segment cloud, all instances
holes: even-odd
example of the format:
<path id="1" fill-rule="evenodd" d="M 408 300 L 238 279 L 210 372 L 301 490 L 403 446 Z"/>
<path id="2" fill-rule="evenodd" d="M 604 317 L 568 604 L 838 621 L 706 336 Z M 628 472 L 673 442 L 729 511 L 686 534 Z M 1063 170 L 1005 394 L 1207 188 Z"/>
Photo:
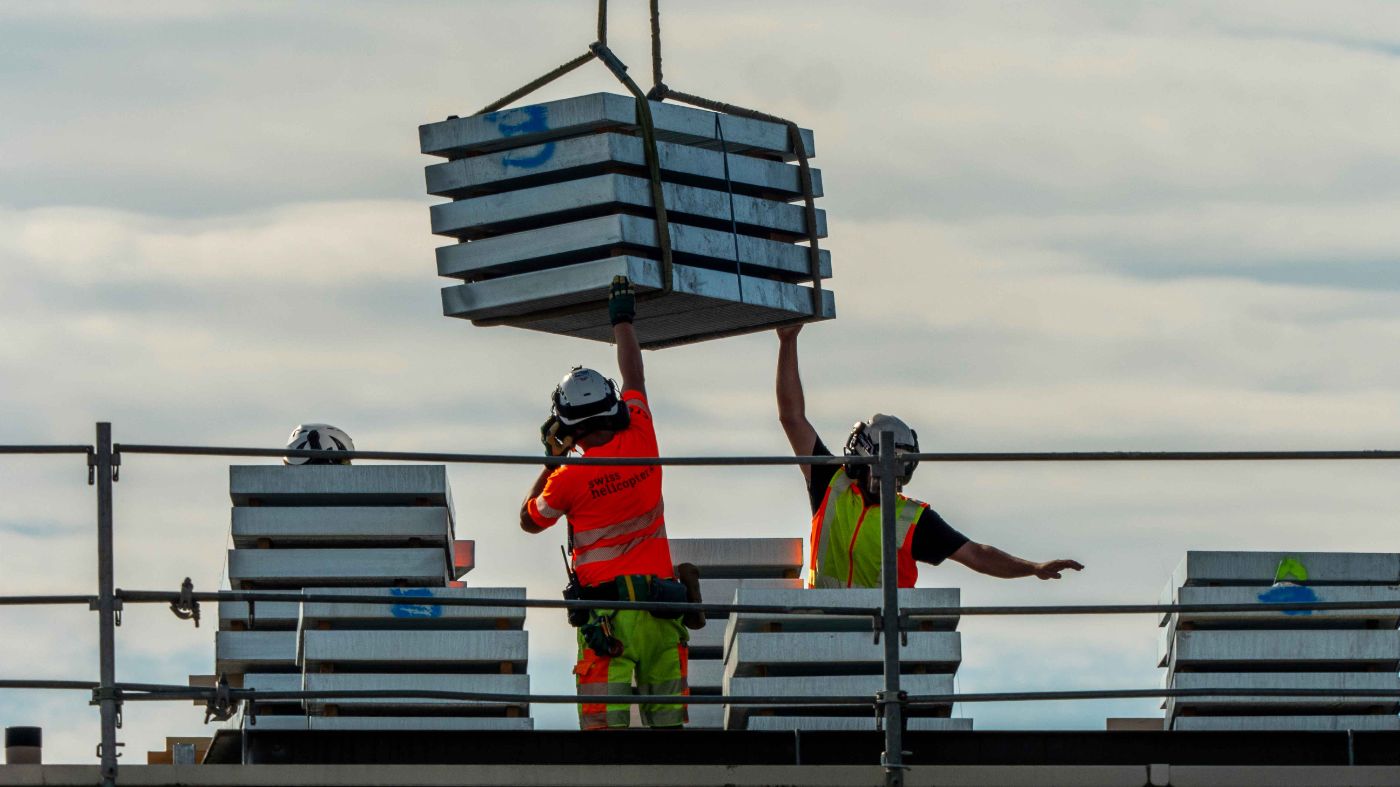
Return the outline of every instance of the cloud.
<path id="1" fill-rule="evenodd" d="M 829 446 L 874 410 L 902 413 L 935 450 L 1388 448 L 1400 432 L 1399 373 L 1384 358 L 1400 336 L 1396 274 L 1396 58 L 1386 37 L 1400 11 L 1388 4 L 1188 3 L 1169 6 L 892 3 L 883 8 L 667 4 L 666 80 L 675 87 L 784 114 L 814 128 L 828 192 L 839 321 L 803 330 L 802 361 L 810 414 Z M 111 419 L 119 441 L 276 446 L 299 420 L 332 421 L 370 448 L 534 454 L 550 391 L 571 364 L 613 368 L 610 346 L 442 319 L 433 266 L 415 125 L 473 109 L 580 50 L 592 34 L 589 4 L 128 4 L 118 20 L 102 2 L 3 6 L 10 44 L 0 54 L 0 99 L 12 108 L 0 136 L 0 408 L 3 442 L 91 442 L 93 421 Z M 961 586 L 965 604 L 1153 601 L 1186 548 L 1394 551 L 1391 469 L 1371 464 L 926 465 L 910 488 L 970 536 L 1030 558 L 1078 557 L 1089 569 L 1058 583 L 994 581 L 953 565 L 924 569 L 921 584 Z M 117 488 L 118 584 L 132 588 L 218 587 L 227 543 L 227 460 L 128 456 Z M 786 454 L 772 399 L 774 339 L 761 334 L 646 354 L 663 452 L 674 455 Z M 1157 685 L 1155 620 L 965 619 L 961 690 Z M 91 593 L 94 507 L 81 456 L 0 462 L 0 593 Z M 794 468 L 668 468 L 667 518 L 674 537 L 803 536 L 810 514 Z M 461 536 L 479 543 L 472 584 L 525 586 L 533 598 L 557 595 L 559 531 L 529 538 L 514 523 L 532 468 L 452 466 Z M 177 682 L 212 668 L 212 637 L 154 606 L 129 610 L 120 633 L 122 677 Z M 95 634 L 87 610 L 42 614 L 2 610 L 0 660 L 61 678 L 92 674 Z M 0 725 L 37 721 L 49 729 L 52 759 L 89 762 L 97 726 L 84 696 L 5 695 Z M 1152 713 L 1151 702 L 966 706 L 980 727 L 1102 727 L 1103 716 Z M 567 692 L 573 634 L 550 612 L 530 615 L 533 690 Z M 201 728 L 198 708 L 153 704 L 131 709 L 124 737 L 134 749 Z M 611 42 L 644 76 L 645 20 L 618 7 Z M 618 87 L 593 66 L 537 94 L 540 100 Z M 542 726 L 571 726 L 571 707 L 534 708 Z"/>

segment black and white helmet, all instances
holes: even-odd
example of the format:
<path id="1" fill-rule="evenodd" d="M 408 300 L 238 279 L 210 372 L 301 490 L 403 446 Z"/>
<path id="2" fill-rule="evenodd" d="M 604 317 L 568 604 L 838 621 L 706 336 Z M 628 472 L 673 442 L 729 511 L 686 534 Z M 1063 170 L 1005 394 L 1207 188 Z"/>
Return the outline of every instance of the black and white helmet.
<path id="1" fill-rule="evenodd" d="M 576 435 L 603 430 L 619 431 L 626 428 L 630 421 L 628 409 L 622 401 L 616 383 L 594 370 L 575 366 L 560 382 L 552 396 L 553 413 L 567 430 Z"/>
<path id="2" fill-rule="evenodd" d="M 295 426 L 288 439 L 287 448 L 297 450 L 327 450 L 354 451 L 354 442 L 347 433 L 331 425 L 322 423 L 308 423 Z M 283 457 L 283 464 L 291 465 L 351 464 L 348 458 L 338 460 L 330 459 L 317 459 L 302 457 Z"/>
<path id="3" fill-rule="evenodd" d="M 893 432 L 896 455 L 919 452 L 918 434 L 898 417 L 877 413 L 867 421 L 862 421 L 855 424 L 845 444 L 844 455 L 869 457 L 878 456 L 880 433 L 887 431 Z M 846 465 L 847 474 L 859 483 L 868 494 L 876 494 L 878 490 L 871 481 L 871 465 L 865 464 Z M 897 488 L 901 488 L 909 483 L 918 464 L 916 459 L 898 461 Z"/>

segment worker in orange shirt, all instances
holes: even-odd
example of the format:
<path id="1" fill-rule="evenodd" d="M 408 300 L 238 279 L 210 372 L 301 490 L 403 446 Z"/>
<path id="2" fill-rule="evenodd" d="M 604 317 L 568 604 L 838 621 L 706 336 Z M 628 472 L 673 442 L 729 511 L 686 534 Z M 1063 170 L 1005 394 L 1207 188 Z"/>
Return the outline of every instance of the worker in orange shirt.
<path id="1" fill-rule="evenodd" d="M 520 526 L 528 533 L 540 533 L 566 516 L 575 598 L 611 601 L 687 601 L 686 587 L 676 580 L 663 517 L 662 468 L 656 465 L 620 466 L 571 466 L 543 469 L 521 507 Z M 570 613 L 570 622 L 579 627 L 577 664 L 574 669 L 579 694 L 598 696 L 598 702 L 579 705 L 581 729 L 628 728 L 632 706 L 606 702 L 606 696 L 637 694 L 687 696 L 687 633 L 680 616 L 637 610 L 590 610 L 587 615 Z M 642 356 L 634 328 L 635 296 L 627 278 L 616 277 L 610 290 L 609 309 L 623 384 L 620 393 L 615 383 L 593 370 L 576 366 L 561 382 L 553 394 L 553 414 L 542 427 L 542 438 L 548 454 L 558 457 L 578 447 L 586 457 L 658 457 L 658 446 L 645 389 Z M 649 727 L 682 727 L 686 719 L 685 706 L 679 702 L 641 706 L 642 721 Z"/>

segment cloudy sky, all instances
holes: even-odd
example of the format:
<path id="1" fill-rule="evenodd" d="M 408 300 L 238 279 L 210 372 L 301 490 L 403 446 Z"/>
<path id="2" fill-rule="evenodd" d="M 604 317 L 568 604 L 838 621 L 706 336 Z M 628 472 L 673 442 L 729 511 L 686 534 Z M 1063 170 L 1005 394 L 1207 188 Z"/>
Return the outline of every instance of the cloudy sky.
<path id="1" fill-rule="evenodd" d="M 805 330 L 801 352 L 812 418 L 829 443 L 873 410 L 901 413 L 935 450 L 1394 448 L 1400 435 L 1400 266 L 1400 6 L 1383 2 L 949 3 L 677 2 L 664 3 L 668 84 L 795 118 L 814 130 L 826 185 L 839 320 Z M 478 329 L 440 314 L 417 125 L 474 109 L 582 50 L 591 39 L 593 2 L 260 2 L 7 0 L 0 13 L 0 443 L 91 441 L 94 420 L 112 420 L 117 441 L 277 445 L 298 421 L 330 421 L 350 431 L 360 447 L 533 454 L 552 385 L 574 363 L 613 367 L 608 346 L 502 328 Z M 970 536 L 1033 559 L 1077 557 L 1088 569 L 1059 583 L 990 580 L 956 566 L 924 570 L 920 585 L 961 586 L 964 603 L 1153 602 L 1186 548 L 1397 551 L 1395 468 L 1378 465 L 1144 465 L 924 466 L 910 488 Z M 219 586 L 228 527 L 227 460 L 128 457 L 117 492 L 118 586 L 173 589 L 188 574 L 202 590 Z M 772 407 L 773 336 L 755 335 L 647 354 L 648 376 L 664 454 L 777 454 L 787 450 Z M 961 691 L 1158 686 L 1153 619 L 965 620 Z M 0 461 L 0 593 L 88 593 L 94 588 L 93 497 L 75 457 Z M 673 536 L 800 536 L 807 530 L 804 494 L 795 468 L 717 470 L 667 469 L 668 522 Z M 453 468 L 460 536 L 478 541 L 473 585 L 525 585 L 533 597 L 556 595 L 559 533 L 527 538 L 514 517 L 533 470 Z M 96 679 L 95 621 L 87 610 L 0 610 L 0 676 Z M 119 633 L 120 679 L 177 683 L 213 668 L 212 627 L 194 629 L 155 606 L 130 610 Z M 90 762 L 98 723 L 79 693 L 0 693 L 0 725 L 44 725 L 48 760 Z M 1102 728 L 1105 716 L 1154 714 L 1146 701 L 961 706 L 980 728 Z M 201 711 L 185 704 L 127 708 L 127 758 L 139 761 L 167 735 L 202 733 Z M 531 615 L 533 688 L 567 692 L 570 631 L 551 614 Z M 645 2 L 617 1 L 611 43 L 645 75 Z M 537 95 L 549 99 L 618 88 L 596 63 Z M 540 726 L 571 727 L 571 709 L 535 707 Z"/>

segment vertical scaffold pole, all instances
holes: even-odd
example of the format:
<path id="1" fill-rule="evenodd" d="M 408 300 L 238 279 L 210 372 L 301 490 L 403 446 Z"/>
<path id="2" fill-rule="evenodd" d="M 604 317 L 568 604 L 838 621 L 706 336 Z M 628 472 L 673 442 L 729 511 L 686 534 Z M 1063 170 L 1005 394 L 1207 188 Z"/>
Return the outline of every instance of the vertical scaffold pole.
<path id="1" fill-rule="evenodd" d="M 898 571 L 896 533 L 896 518 L 897 508 L 895 435 L 890 430 L 879 434 L 879 467 L 882 550 L 881 562 L 883 659 L 884 683 L 881 696 L 885 737 L 885 750 L 882 756 L 886 787 L 903 787 L 904 771 L 902 743 L 903 723 L 903 707 L 900 701 L 900 658 L 901 632 L 898 602 Z"/>
<path id="2" fill-rule="evenodd" d="M 100 774 L 102 787 L 112 787 L 116 784 L 117 768 L 117 747 L 116 734 L 119 709 L 114 693 L 115 673 L 115 642 L 116 602 L 114 588 L 113 505 L 113 454 L 110 422 L 99 422 L 96 426 L 96 455 L 98 582 L 100 676 L 99 695 L 101 741 L 98 751 L 101 765 Z"/>

